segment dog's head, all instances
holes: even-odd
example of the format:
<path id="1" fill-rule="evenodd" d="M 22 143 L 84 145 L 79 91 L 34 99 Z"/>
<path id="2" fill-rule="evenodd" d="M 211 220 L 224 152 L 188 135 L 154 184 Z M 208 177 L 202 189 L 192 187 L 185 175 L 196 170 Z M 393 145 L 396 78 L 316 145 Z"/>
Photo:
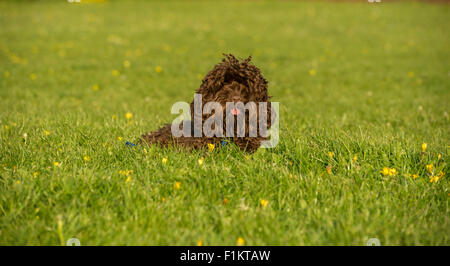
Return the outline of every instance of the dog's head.
<path id="1" fill-rule="evenodd" d="M 245 134 L 248 135 L 249 129 L 249 120 L 251 113 L 259 118 L 259 104 L 263 102 L 267 103 L 268 118 L 266 122 L 269 129 L 270 125 L 270 112 L 271 114 L 270 98 L 267 91 L 267 82 L 262 75 L 259 69 L 251 63 L 251 56 L 241 62 L 232 55 L 228 53 L 221 63 L 217 64 L 203 79 L 200 88 L 195 92 L 202 95 L 202 111 L 204 104 L 211 102 L 217 102 L 222 106 L 223 114 L 223 121 L 225 121 L 226 114 L 229 113 L 236 116 L 240 114 L 242 109 L 234 108 L 227 108 L 227 103 L 243 103 L 244 106 L 250 103 L 255 103 L 255 105 L 250 107 L 255 112 L 245 111 Z M 203 115 L 202 119 L 206 120 L 214 114 Z M 194 112 L 192 101 L 191 108 L 192 120 Z M 226 128 L 224 122 L 224 134 L 226 134 Z"/>

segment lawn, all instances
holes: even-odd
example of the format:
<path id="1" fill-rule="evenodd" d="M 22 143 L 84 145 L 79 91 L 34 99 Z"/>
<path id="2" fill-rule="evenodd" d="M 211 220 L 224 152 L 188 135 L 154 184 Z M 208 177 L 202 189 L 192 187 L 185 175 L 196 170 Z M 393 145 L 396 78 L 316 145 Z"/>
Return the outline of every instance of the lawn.
<path id="1" fill-rule="evenodd" d="M 363 245 L 370 238 L 378 238 L 382 245 L 450 245 L 449 207 L 450 103 L 450 63 L 449 5 L 407 2 L 372 4 L 364 2 L 242 1 L 109 1 L 103 3 L 70 4 L 64 1 L 1 1 L 0 9 L 0 245 L 64 245 L 69 238 L 76 237 L 85 245 Z M 212 151 L 180 151 L 149 146 L 127 146 L 126 141 L 135 142 L 139 136 L 173 120 L 170 108 L 177 100 L 190 102 L 203 77 L 222 57 L 222 53 L 232 53 L 241 59 L 251 55 L 269 83 L 269 93 L 280 106 L 280 142 L 275 149 L 260 149 L 250 156 L 230 146 Z"/>

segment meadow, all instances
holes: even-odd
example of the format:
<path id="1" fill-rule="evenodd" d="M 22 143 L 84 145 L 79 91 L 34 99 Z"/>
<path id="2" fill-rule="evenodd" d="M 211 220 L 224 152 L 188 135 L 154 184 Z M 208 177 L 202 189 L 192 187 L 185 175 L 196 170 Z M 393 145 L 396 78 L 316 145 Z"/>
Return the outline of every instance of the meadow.
<path id="1" fill-rule="evenodd" d="M 77 237 L 83 245 L 365 245 L 368 238 L 378 238 L 382 245 L 450 245 L 449 203 L 450 101 L 450 63 L 449 5 L 420 2 L 369 3 L 312 1 L 109 1 L 94 3 L 71 4 L 65 1 L 0 1 L 0 245 L 65 245 L 68 238 Z M 269 93 L 280 106 L 280 141 L 277 147 L 248 155 L 231 146 L 210 151 L 180 151 L 150 146 L 127 146 L 126 141 L 135 143 L 139 136 L 174 120 L 169 108 L 177 101 L 190 102 L 203 77 L 222 57 L 222 53 L 231 53 L 240 58 L 251 56 L 269 83 Z"/>

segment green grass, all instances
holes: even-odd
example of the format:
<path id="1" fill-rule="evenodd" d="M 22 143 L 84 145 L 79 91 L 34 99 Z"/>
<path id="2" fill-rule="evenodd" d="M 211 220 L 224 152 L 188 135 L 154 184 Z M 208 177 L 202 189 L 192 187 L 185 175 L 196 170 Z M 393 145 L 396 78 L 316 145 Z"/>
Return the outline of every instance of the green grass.
<path id="1" fill-rule="evenodd" d="M 0 195 L 0 245 L 61 245 L 70 237 L 79 238 L 82 245 L 194 245 L 200 240 L 206 245 L 235 245 L 239 236 L 249 245 L 365 245 L 368 238 L 379 238 L 382 245 L 449 245 L 449 158 L 450 46 L 448 5 L 402 2 L 380 4 L 284 1 L 219 1 L 110 2 L 103 4 L 69 4 L 62 1 L 47 2 L 1 1 L 0 6 Z M 269 91 L 280 104 L 280 143 L 275 149 L 261 149 L 250 157 L 232 147 L 214 151 L 181 152 L 153 147 L 126 147 L 125 141 L 135 141 L 138 136 L 174 119 L 169 110 L 175 101 L 190 101 L 203 76 L 220 60 L 222 53 L 232 53 L 241 58 L 251 55 L 269 82 Z M 444 176 L 436 183 L 431 183 L 426 164 L 433 164 L 435 176 L 442 170 Z M 397 176 L 382 176 L 383 167 L 396 168 Z M 429 144 L 424 155 L 421 149 L 422 142 Z M 133 170 L 128 178 L 119 171 Z M 266 207 L 261 206 L 261 199 L 269 201 Z M 125 117 L 127 111 L 133 114 L 132 120 Z M 415 180 L 409 174 L 419 174 Z M 197 164 L 202 156 L 205 163 Z"/>

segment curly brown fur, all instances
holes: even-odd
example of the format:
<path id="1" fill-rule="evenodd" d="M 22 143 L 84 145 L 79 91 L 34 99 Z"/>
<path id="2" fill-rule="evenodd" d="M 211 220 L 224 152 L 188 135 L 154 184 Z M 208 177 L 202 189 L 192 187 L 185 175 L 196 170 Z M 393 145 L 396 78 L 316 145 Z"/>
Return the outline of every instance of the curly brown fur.
<path id="1" fill-rule="evenodd" d="M 195 92 L 202 95 L 202 110 L 205 103 L 214 101 L 220 103 L 225 112 L 226 102 L 241 102 L 245 104 L 249 102 L 255 102 L 257 107 L 256 111 L 257 117 L 259 117 L 258 104 L 261 102 L 267 102 L 268 119 L 267 120 L 267 130 L 271 125 L 271 111 L 270 98 L 267 91 L 267 82 L 257 67 L 250 63 L 251 57 L 239 62 L 233 55 L 229 54 L 218 64 L 203 78 L 201 86 Z M 164 147 L 172 145 L 196 149 L 205 148 L 209 144 L 213 144 L 218 145 L 225 138 L 215 137 L 178 137 L 176 138 L 172 136 L 170 123 L 156 131 L 143 135 L 141 141 L 150 144 L 158 144 Z M 245 137 L 237 137 L 236 131 L 233 138 L 226 138 L 232 141 L 241 149 L 247 152 L 254 153 L 260 146 L 262 141 L 267 140 L 267 138 L 261 136 L 259 129 L 257 137 L 249 137 L 249 116 L 246 112 L 245 119 Z M 194 130 L 194 111 L 194 101 L 190 104 L 191 114 L 191 129 Z M 202 114 L 202 122 L 215 114 Z M 222 134 L 226 135 L 225 122 Z"/>

